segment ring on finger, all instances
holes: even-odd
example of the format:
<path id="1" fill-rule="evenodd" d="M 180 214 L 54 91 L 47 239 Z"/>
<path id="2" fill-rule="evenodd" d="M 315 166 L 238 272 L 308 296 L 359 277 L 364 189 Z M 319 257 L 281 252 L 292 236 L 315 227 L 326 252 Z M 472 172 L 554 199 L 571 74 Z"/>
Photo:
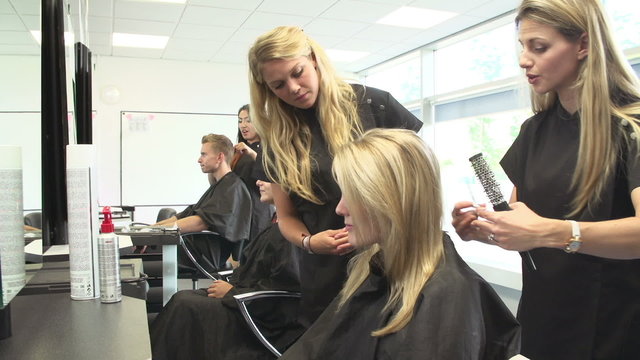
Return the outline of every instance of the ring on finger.
<path id="1" fill-rule="evenodd" d="M 495 242 L 495 235 L 494 233 L 490 233 L 488 236 L 488 240 L 491 242 Z"/>

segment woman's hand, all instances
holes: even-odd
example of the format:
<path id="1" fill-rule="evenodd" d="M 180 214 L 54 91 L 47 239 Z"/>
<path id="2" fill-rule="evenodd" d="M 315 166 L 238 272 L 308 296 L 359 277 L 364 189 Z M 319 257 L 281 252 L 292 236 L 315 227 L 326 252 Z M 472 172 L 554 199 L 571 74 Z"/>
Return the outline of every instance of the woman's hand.
<path id="1" fill-rule="evenodd" d="M 328 230 L 312 235 L 309 242 L 310 248 L 314 253 L 319 254 L 344 255 L 354 250 L 353 246 L 348 241 L 348 232 L 344 229 L 332 230 Z"/>
<path id="2" fill-rule="evenodd" d="M 545 218 L 538 215 L 521 202 L 510 203 L 511 211 L 504 211 L 496 212 L 483 209 L 478 209 L 477 214 L 480 218 L 472 221 L 471 226 L 477 227 L 481 232 L 491 235 L 493 243 L 507 250 L 527 251 L 536 248 L 545 246 L 545 242 L 553 233 L 555 223 L 563 220 L 557 220 Z"/>
<path id="3" fill-rule="evenodd" d="M 220 298 L 224 297 L 227 293 L 227 292 L 234 286 L 229 283 L 225 281 L 219 280 L 215 280 L 209 287 L 207 290 L 208 296 L 208 297 L 219 298 Z"/>
<path id="4" fill-rule="evenodd" d="M 245 143 L 244 142 L 240 142 L 234 146 L 234 151 L 240 153 L 247 154 L 253 158 L 255 160 L 257 156 L 257 153 L 250 147 Z"/>
<path id="5" fill-rule="evenodd" d="M 467 241 L 472 240 L 476 240 L 494 245 L 496 245 L 488 240 L 489 232 L 483 231 L 472 223 L 478 219 L 478 209 L 484 209 L 484 206 L 479 206 L 469 201 L 462 201 L 455 204 L 452 213 L 452 225 L 461 239 Z"/>

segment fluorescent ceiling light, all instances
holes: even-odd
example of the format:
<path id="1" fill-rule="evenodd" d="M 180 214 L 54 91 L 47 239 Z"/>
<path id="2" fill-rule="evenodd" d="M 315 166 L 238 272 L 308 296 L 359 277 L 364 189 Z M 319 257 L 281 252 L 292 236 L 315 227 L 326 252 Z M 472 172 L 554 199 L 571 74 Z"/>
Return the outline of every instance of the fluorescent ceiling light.
<path id="1" fill-rule="evenodd" d="M 327 56 L 334 62 L 351 62 L 362 58 L 370 54 L 368 52 L 354 51 L 345 50 L 331 49 L 326 49 Z"/>
<path id="2" fill-rule="evenodd" d="M 74 43 L 74 36 L 72 33 L 68 32 L 64 32 L 65 45 L 70 45 Z M 40 46 L 41 44 L 41 31 L 39 30 L 31 30 L 30 32 L 35 40 Z"/>
<path id="3" fill-rule="evenodd" d="M 404 6 L 394 11 L 377 21 L 377 23 L 382 24 L 403 27 L 426 29 L 434 26 L 458 15 L 457 13 L 451 12 Z"/>
<path id="4" fill-rule="evenodd" d="M 141 48 L 164 49 L 170 37 L 166 36 L 143 35 L 137 34 L 117 33 L 113 33 L 112 40 L 112 46 L 119 47 L 134 47 Z"/>

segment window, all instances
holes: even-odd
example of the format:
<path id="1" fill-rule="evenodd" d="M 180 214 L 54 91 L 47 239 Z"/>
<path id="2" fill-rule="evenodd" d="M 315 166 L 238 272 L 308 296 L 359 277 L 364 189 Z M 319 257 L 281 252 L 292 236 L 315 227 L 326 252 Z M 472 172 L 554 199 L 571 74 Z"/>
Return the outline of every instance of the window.
<path id="1" fill-rule="evenodd" d="M 516 50 L 516 31 L 513 22 L 482 34 L 439 49 L 435 51 L 435 94 L 442 94 L 485 83 L 508 78 L 519 74 Z"/>
<path id="2" fill-rule="evenodd" d="M 640 37 L 637 35 L 640 34 L 640 2 L 636 1 L 620 0 L 605 0 L 604 3 L 606 10 L 611 20 L 610 24 L 616 40 L 623 50 L 640 46 Z"/>
<path id="3" fill-rule="evenodd" d="M 365 76 L 364 81 L 366 85 L 376 87 L 387 91 L 393 95 L 399 102 L 404 103 L 421 99 L 421 70 L 419 52 L 413 52 L 387 65 L 373 69 Z"/>

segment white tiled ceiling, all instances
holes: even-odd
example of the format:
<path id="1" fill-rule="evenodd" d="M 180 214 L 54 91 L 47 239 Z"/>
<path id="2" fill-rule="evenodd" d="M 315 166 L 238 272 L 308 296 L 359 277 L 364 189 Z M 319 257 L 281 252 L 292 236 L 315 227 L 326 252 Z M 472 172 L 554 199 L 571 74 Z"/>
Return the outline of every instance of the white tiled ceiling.
<path id="1" fill-rule="evenodd" d="M 132 0 L 89 0 L 88 34 L 88 47 L 97 55 L 245 64 L 247 50 L 258 35 L 278 25 L 297 25 L 327 49 L 362 51 L 371 55 L 349 63 L 334 63 L 342 71 L 356 72 L 507 12 L 515 8 L 520 0 L 264 0 L 187 0 L 186 4 L 181 4 Z M 0 0 L 0 55 L 38 55 L 41 49 L 28 31 L 40 29 L 40 0 Z M 375 24 L 379 19 L 402 6 L 407 6 L 456 12 L 459 16 L 425 30 Z M 112 47 L 111 32 L 171 36 L 164 50 Z M 86 0 L 65 0 L 73 8 Z"/>

